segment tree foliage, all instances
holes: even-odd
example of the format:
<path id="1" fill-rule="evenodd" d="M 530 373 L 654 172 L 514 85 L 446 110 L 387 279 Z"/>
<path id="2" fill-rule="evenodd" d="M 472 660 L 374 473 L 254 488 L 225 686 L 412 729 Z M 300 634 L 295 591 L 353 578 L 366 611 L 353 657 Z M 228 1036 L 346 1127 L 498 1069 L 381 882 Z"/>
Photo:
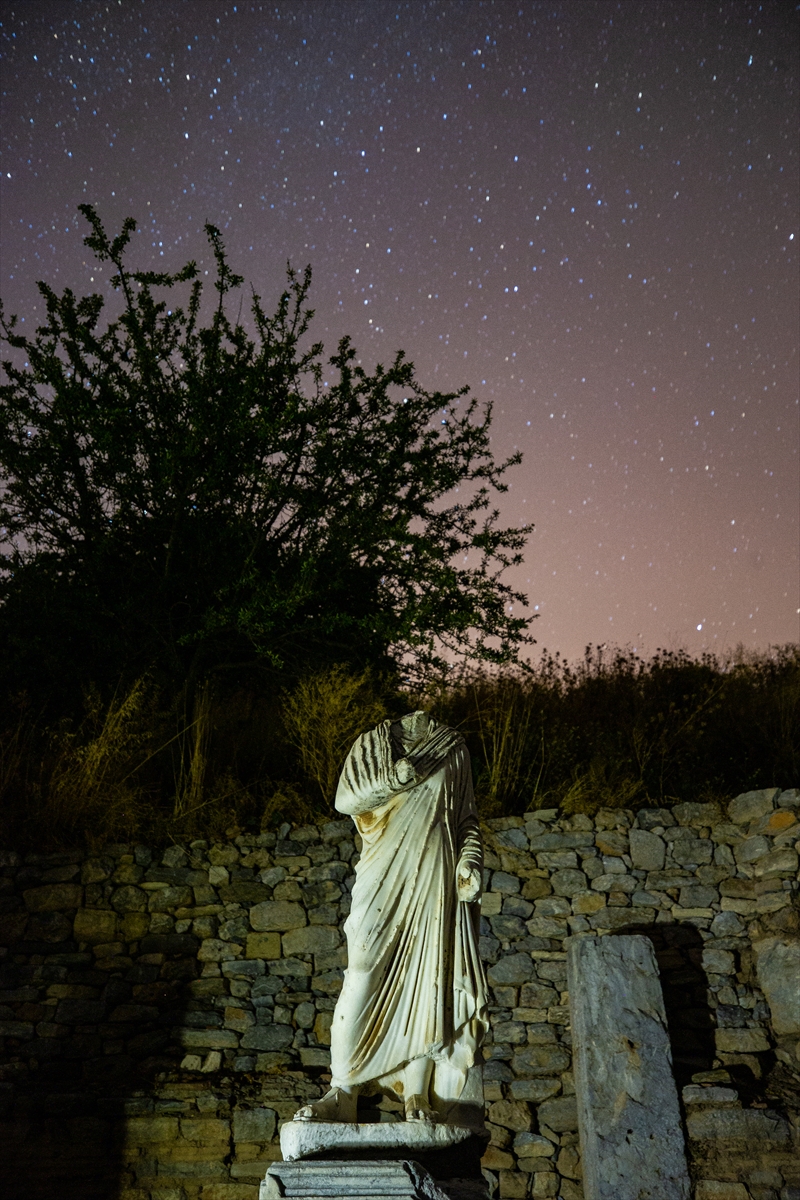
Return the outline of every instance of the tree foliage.
<path id="1" fill-rule="evenodd" d="M 217 267 L 211 312 L 194 262 L 173 275 L 129 270 L 124 259 L 135 223 L 130 217 L 112 240 L 91 205 L 80 206 L 92 229 L 85 242 L 99 260 L 114 265 L 119 315 L 109 320 L 99 293 L 80 298 L 40 283 L 47 319 L 30 339 L 0 310 L 2 337 L 11 349 L 0 394 L 0 517 L 6 545 L 0 575 L 0 636 L 7 647 L 6 684 L 45 693 L 56 679 L 112 685 L 150 669 L 177 683 L 250 661 L 297 673 L 311 663 L 395 664 L 405 659 L 423 671 L 453 654 L 502 663 L 514 660 L 529 636 L 527 619 L 510 610 L 526 601 L 502 580 L 503 570 L 520 559 L 527 530 L 500 527 L 492 496 L 506 489 L 505 474 L 520 456 L 495 463 L 490 444 L 491 412 L 463 390 L 448 394 L 425 391 L 401 351 L 388 368 L 363 369 L 347 337 L 328 361 L 307 336 L 313 313 L 307 306 L 311 275 L 292 272 L 272 316 L 253 293 L 248 324 L 229 318 L 227 305 L 243 280 L 230 269 L 219 230 L 205 227 Z"/>

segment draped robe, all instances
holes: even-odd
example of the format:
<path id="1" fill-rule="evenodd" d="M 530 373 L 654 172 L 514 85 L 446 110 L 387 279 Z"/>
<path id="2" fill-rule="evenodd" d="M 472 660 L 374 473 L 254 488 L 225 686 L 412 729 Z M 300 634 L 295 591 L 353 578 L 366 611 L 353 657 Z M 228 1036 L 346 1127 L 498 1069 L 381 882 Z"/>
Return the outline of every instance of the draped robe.
<path id="1" fill-rule="evenodd" d="M 478 949 L 479 904 L 458 900 L 456 878 L 459 864 L 482 871 L 482 851 L 467 748 L 459 734 L 431 720 L 425 737 L 407 756 L 416 773 L 411 783 L 401 783 L 393 758 L 389 720 L 357 739 L 345 763 L 337 791 L 336 809 L 352 815 L 363 840 L 347 923 L 348 964 L 331 1031 L 332 1086 L 373 1084 L 403 1094 L 399 1073 L 407 1063 L 424 1056 L 435 1062 L 431 1098 L 444 1110 L 458 1100 L 488 1024 L 485 977 Z"/>

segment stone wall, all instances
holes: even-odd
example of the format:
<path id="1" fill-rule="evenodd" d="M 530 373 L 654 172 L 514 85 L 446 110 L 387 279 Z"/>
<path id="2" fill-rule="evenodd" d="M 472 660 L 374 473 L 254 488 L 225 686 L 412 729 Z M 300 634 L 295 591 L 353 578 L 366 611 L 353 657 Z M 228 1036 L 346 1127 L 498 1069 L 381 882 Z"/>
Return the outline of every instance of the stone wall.
<path id="1" fill-rule="evenodd" d="M 165 849 L 112 844 L 92 858 L 78 853 L 0 857 L 0 1101 L 7 1196 L 92 1200 L 257 1200 L 259 1180 L 279 1153 L 277 1130 L 303 1100 L 321 1095 L 327 1082 L 329 1029 L 346 959 L 342 933 L 359 849 L 351 821 L 344 820 Z M 491 987 L 491 1034 L 486 1049 L 485 1086 L 490 1143 L 483 1160 L 496 1197 L 582 1197 L 566 974 L 565 938 L 636 932 L 652 937 L 661 973 L 677 1080 L 682 1093 L 695 1200 L 800 1200 L 797 1079 L 800 1065 L 798 857 L 800 793 L 771 790 L 737 796 L 724 814 L 715 805 L 683 804 L 668 810 L 602 810 L 594 820 L 543 810 L 487 822 L 482 946 Z M 383 1100 L 380 1119 L 392 1120 L 398 1106 Z"/>

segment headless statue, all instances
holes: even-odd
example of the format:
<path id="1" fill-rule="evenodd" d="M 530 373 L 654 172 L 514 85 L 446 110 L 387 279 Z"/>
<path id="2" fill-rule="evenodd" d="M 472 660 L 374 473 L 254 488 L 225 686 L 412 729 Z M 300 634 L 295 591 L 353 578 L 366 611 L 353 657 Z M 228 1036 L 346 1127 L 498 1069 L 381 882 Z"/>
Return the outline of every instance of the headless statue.
<path id="1" fill-rule="evenodd" d="M 322 1099 L 299 1109 L 294 1120 L 355 1122 L 358 1094 L 381 1091 L 402 1101 L 407 1121 L 434 1122 L 455 1111 L 487 1028 L 486 982 L 478 951 L 478 902 L 482 879 L 482 852 L 468 752 L 461 736 L 418 710 L 393 723 L 387 721 L 357 739 L 349 754 L 339 782 L 335 804 L 338 811 L 352 815 L 363 842 L 346 930 L 349 962 L 331 1026 L 331 1089 Z"/>

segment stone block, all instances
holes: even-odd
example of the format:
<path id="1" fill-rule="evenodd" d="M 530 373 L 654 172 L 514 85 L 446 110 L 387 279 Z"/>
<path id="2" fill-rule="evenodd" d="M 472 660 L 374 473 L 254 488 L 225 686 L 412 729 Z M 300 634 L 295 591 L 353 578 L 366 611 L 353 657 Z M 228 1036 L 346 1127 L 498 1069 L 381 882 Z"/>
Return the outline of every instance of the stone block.
<path id="1" fill-rule="evenodd" d="M 689 1200 L 690 1192 L 677 1094 L 671 1067 L 671 1052 L 654 948 L 648 939 L 637 935 L 600 938 L 573 938 L 568 944 L 567 965 L 582 1162 L 587 1194 L 594 1200 L 634 1200 L 649 1194 L 663 1200 Z"/>
<path id="2" fill-rule="evenodd" d="M 682 1090 L 682 1098 L 685 1105 L 713 1105 L 717 1106 L 738 1103 L 738 1093 L 734 1089 L 724 1087 L 692 1084 L 685 1086 Z"/>
<path id="3" fill-rule="evenodd" d="M 748 792 L 738 795 L 728 806 L 728 814 L 731 821 L 738 825 L 746 824 L 763 816 L 772 810 L 781 793 L 779 788 L 767 788 Z"/>
<path id="4" fill-rule="evenodd" d="M 531 851 L 536 852 L 544 850 L 571 849 L 593 846 L 594 842 L 594 833 L 586 831 L 587 832 L 553 832 L 539 835 L 531 838 L 530 843 Z"/>
<path id="5" fill-rule="evenodd" d="M 629 834 L 630 848 L 630 855 L 634 868 L 651 871 L 652 870 L 661 871 L 664 866 L 666 847 L 663 839 L 654 833 L 641 829 L 631 829 Z"/>
<path id="6" fill-rule="evenodd" d="M 675 825 L 675 819 L 672 814 L 671 810 L 662 808 L 649 808 L 639 810 L 636 818 L 640 829 L 647 831 L 651 831 L 659 826 L 665 828 Z"/>
<path id="7" fill-rule="evenodd" d="M 700 908 L 708 908 L 714 903 L 719 903 L 720 895 L 716 888 L 695 884 L 691 884 L 681 888 L 678 903 L 680 907 L 689 909 Z"/>
<path id="8" fill-rule="evenodd" d="M 145 936 L 149 928 L 149 916 L 144 912 L 128 912 L 121 915 L 118 925 L 120 937 L 126 942 L 138 941 Z"/>
<path id="9" fill-rule="evenodd" d="M 539 1105 L 537 1114 L 539 1123 L 558 1133 L 577 1130 L 578 1126 L 577 1097 L 573 1095 L 569 1096 L 560 1096 L 546 1101 Z"/>
<path id="10" fill-rule="evenodd" d="M 150 892 L 147 904 L 148 910 L 152 913 L 164 913 L 178 907 L 187 907 L 193 904 L 193 893 L 190 886 L 165 886 Z"/>
<path id="11" fill-rule="evenodd" d="M 71 1025 L 76 1024 L 81 1025 L 96 1024 L 104 1018 L 105 1006 L 101 1000 L 68 998 L 60 1001 L 57 1008 L 55 1019 L 58 1024 Z"/>
<path id="12" fill-rule="evenodd" d="M 559 919 L 555 917 L 537 917 L 529 920 L 526 925 L 529 934 L 534 937 L 562 939 L 567 936 L 569 931 L 566 919 Z"/>
<path id="13" fill-rule="evenodd" d="M 559 1185 L 560 1183 L 558 1175 L 553 1172 L 542 1172 L 535 1175 L 532 1183 L 531 1196 L 536 1200 L 541 1197 L 544 1198 L 556 1197 L 560 1189 Z"/>
<path id="14" fill-rule="evenodd" d="M 321 925 L 312 925 L 293 929 L 283 935 L 282 942 L 284 955 L 288 957 L 300 954 L 324 954 L 330 952 L 341 944 L 341 936 L 337 928 Z"/>
<path id="15" fill-rule="evenodd" d="M 603 893 L 619 892 L 632 893 L 636 891 L 639 885 L 637 880 L 630 875 L 613 872 L 601 874 L 592 880 L 591 886 L 592 890 Z"/>
<path id="16" fill-rule="evenodd" d="M 746 839 L 734 847 L 734 856 L 737 862 L 743 864 L 749 864 L 767 854 L 771 848 L 769 839 L 761 834 Z"/>
<path id="17" fill-rule="evenodd" d="M 491 880 L 491 891 L 503 894 L 514 894 L 520 891 L 521 885 L 521 880 L 516 876 L 503 871 L 494 871 Z"/>
<path id="18" fill-rule="evenodd" d="M 253 929 L 259 932 L 265 932 L 276 931 L 283 932 L 305 926 L 307 922 L 305 910 L 300 904 L 287 901 L 264 901 L 250 908 L 250 921 Z"/>
<path id="19" fill-rule="evenodd" d="M 533 877 L 525 880 L 521 894 L 523 899 L 530 901 L 549 895 L 552 891 L 550 883 L 547 878 Z"/>
<path id="20" fill-rule="evenodd" d="M 178 1119 L 174 1117 L 147 1115 L 149 1116 L 129 1117 L 125 1123 L 125 1139 L 128 1144 L 137 1145 L 142 1145 L 175 1141 L 178 1137 L 179 1127 Z"/>
<path id="21" fill-rule="evenodd" d="M 572 850 L 560 850 L 558 851 L 543 851 L 536 855 L 536 860 L 538 867 L 545 869 L 575 869 L 579 866 L 576 852 Z"/>
<path id="22" fill-rule="evenodd" d="M 241 1049 L 246 1050 L 271 1051 L 283 1050 L 291 1046 L 294 1036 L 294 1031 L 291 1026 L 282 1024 L 270 1024 L 251 1027 L 241 1038 Z"/>
<path id="23" fill-rule="evenodd" d="M 239 1038 L 235 1031 L 219 1029 L 202 1029 L 182 1028 L 177 1031 L 178 1041 L 186 1049 L 234 1049 L 239 1047 Z"/>
<path id="24" fill-rule="evenodd" d="M 569 1068 L 571 1061 L 571 1054 L 564 1046 L 557 1044 L 545 1044 L 541 1045 L 533 1045 L 514 1051 L 511 1062 L 512 1069 L 515 1074 L 524 1078 L 550 1077 L 561 1073 Z"/>
<path id="25" fill-rule="evenodd" d="M 719 821 L 721 817 L 721 811 L 718 805 L 714 803 L 696 803 L 688 802 L 675 805 L 672 810 L 676 822 L 680 825 L 695 827 L 708 827 Z"/>
<path id="26" fill-rule="evenodd" d="M 754 872 L 757 879 L 774 878 L 781 875 L 793 876 L 798 872 L 798 851 L 788 846 L 784 846 L 765 854 L 754 862 Z"/>
<path id="27" fill-rule="evenodd" d="M 499 915 L 502 908 L 503 898 L 501 893 L 497 892 L 486 892 L 482 895 L 480 903 L 481 915 L 488 918 Z"/>
<path id="28" fill-rule="evenodd" d="M 76 941 L 88 943 L 106 943 L 111 942 L 116 939 L 118 918 L 115 911 L 86 909 L 82 908 L 77 911 L 73 926 L 73 935 Z"/>
<path id="29" fill-rule="evenodd" d="M 558 1094 L 561 1090 L 562 1085 L 560 1079 L 553 1079 L 542 1078 L 533 1080 L 515 1079 L 509 1083 L 509 1090 L 513 1099 L 526 1101 L 538 1104 Z"/>
<path id="30" fill-rule="evenodd" d="M 572 897 L 572 912 L 577 915 L 594 913 L 598 911 L 606 905 L 606 900 L 604 895 L 595 891 L 584 891 L 576 893 Z"/>
<path id="31" fill-rule="evenodd" d="M 230 1140 L 231 1129 L 229 1120 L 208 1117 L 200 1118 L 181 1118 L 180 1123 L 181 1135 L 187 1140 L 208 1145 L 222 1144 L 227 1146 Z"/>
<path id="32" fill-rule="evenodd" d="M 514 1168 L 515 1160 L 513 1155 L 491 1144 L 486 1149 L 480 1163 L 484 1168 L 495 1171 Z"/>
<path id="33" fill-rule="evenodd" d="M 754 1146 L 760 1143 L 781 1145 L 791 1140 L 788 1122 L 777 1114 L 768 1110 L 724 1108 L 698 1110 L 687 1115 L 687 1131 L 691 1140 L 740 1141 Z"/>
<path id="34" fill-rule="evenodd" d="M 653 924 L 655 920 L 655 911 L 651 908 L 611 907 L 613 908 L 604 908 L 589 917 L 590 924 L 595 930 L 614 931 L 630 927 L 647 927 Z"/>
<path id="35" fill-rule="evenodd" d="M 200 962 L 222 962 L 229 959 L 237 954 L 241 954 L 241 947 L 232 943 L 215 938 L 208 938 L 202 941 L 197 952 L 197 957 Z"/>
<path id="36" fill-rule="evenodd" d="M 697 1184 L 695 1194 L 695 1200 L 749 1200 L 749 1194 L 746 1187 L 742 1183 L 710 1180 L 700 1180 Z"/>
<path id="37" fill-rule="evenodd" d="M 301 1066 L 320 1067 L 330 1070 L 330 1050 L 326 1047 L 315 1047 L 301 1047 L 299 1051 Z"/>
<path id="38" fill-rule="evenodd" d="M 770 1044 L 765 1034 L 761 1029 L 743 1028 L 718 1028 L 715 1032 L 715 1042 L 718 1051 L 729 1053 L 758 1053 L 770 1051 Z"/>
<path id="39" fill-rule="evenodd" d="M 235 1183 L 219 1183 L 205 1184 L 200 1195 L 200 1200 L 259 1200 L 259 1185 L 239 1183 Z"/>
<path id="40" fill-rule="evenodd" d="M 111 904 L 116 911 L 121 914 L 136 912 L 143 912 L 147 910 L 148 900 L 147 893 L 137 886 L 127 885 L 116 889 L 111 898 Z"/>
<path id="41" fill-rule="evenodd" d="M 247 935 L 245 954 L 248 959 L 265 959 L 270 960 L 279 959 L 281 955 L 281 941 L 280 934 L 276 932 L 268 933 L 252 933 Z"/>
<path id="42" fill-rule="evenodd" d="M 83 897 L 83 889 L 80 885 L 71 883 L 57 883 L 33 888 L 23 891 L 23 900 L 28 911 L 32 913 L 38 913 L 76 909 L 80 907 Z"/>
<path id="43" fill-rule="evenodd" d="M 601 854 L 614 857 L 620 857 L 629 851 L 628 835 L 617 830 L 601 830 L 596 833 L 595 843 Z"/>
<path id="44" fill-rule="evenodd" d="M 693 836 L 688 833 L 672 842 L 671 851 L 673 859 L 682 866 L 693 867 L 702 864 L 711 862 L 713 858 L 714 844 L 708 839 L 700 839 Z"/>
<path id="45" fill-rule="evenodd" d="M 521 952 L 504 956 L 488 969 L 487 976 L 490 985 L 507 985 L 518 986 L 531 980 L 534 974 L 533 963 L 529 954 Z"/>
<path id="46" fill-rule="evenodd" d="M 800 939 L 785 937 L 771 937 L 754 942 L 757 976 L 770 1008 L 771 1022 L 774 1032 L 780 1036 L 800 1034 Z"/>
<path id="47" fill-rule="evenodd" d="M 734 973 L 735 967 L 735 962 L 733 953 L 727 950 L 718 949 L 712 945 L 707 944 L 703 947 L 702 960 L 702 966 L 705 971 L 721 975 L 730 975 Z"/>
<path id="48" fill-rule="evenodd" d="M 500 1100 L 490 1105 L 488 1113 L 489 1120 L 494 1124 L 516 1132 L 529 1131 L 532 1125 L 532 1115 L 528 1104 L 522 1101 L 508 1100 Z"/>
<path id="49" fill-rule="evenodd" d="M 162 954 L 169 957 L 193 958 L 197 955 L 199 947 L 198 939 L 187 933 L 166 933 L 162 934 L 152 934 L 143 938 L 140 944 L 140 950 L 143 955 L 156 954 Z"/>
<path id="50" fill-rule="evenodd" d="M 553 872 L 550 880 L 552 888 L 556 895 L 570 897 L 587 890 L 588 886 L 587 878 L 584 872 L 576 869 L 561 869 Z"/>
<path id="51" fill-rule="evenodd" d="M 550 1157 L 554 1155 L 556 1147 L 548 1139 L 539 1134 L 527 1132 L 517 1133 L 514 1139 L 514 1150 L 519 1158 L 534 1157 Z"/>

